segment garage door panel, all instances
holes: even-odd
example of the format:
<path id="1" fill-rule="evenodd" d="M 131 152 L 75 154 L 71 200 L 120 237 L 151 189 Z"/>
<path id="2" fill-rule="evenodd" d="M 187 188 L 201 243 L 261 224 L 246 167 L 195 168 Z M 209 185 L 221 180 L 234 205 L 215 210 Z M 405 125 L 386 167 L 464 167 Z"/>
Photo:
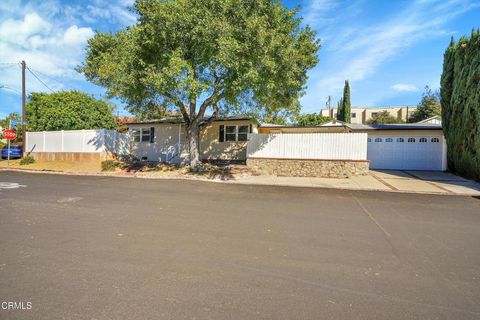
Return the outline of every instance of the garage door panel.
<path id="1" fill-rule="evenodd" d="M 367 156 L 370 161 L 370 168 L 375 169 L 410 170 L 442 170 L 442 147 L 441 138 L 433 140 L 431 136 L 416 136 L 412 137 L 406 136 L 402 137 L 374 136 L 370 136 L 368 144 L 368 152 Z"/>

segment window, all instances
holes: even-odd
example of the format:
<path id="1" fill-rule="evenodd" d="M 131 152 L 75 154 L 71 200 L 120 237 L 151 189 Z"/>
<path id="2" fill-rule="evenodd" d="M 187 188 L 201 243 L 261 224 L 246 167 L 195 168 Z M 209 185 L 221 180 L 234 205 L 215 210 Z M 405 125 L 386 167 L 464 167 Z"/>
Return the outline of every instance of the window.
<path id="1" fill-rule="evenodd" d="M 236 141 L 236 126 L 225 126 L 225 141 Z"/>
<path id="2" fill-rule="evenodd" d="M 249 126 L 247 125 L 241 125 L 243 126 L 238 126 L 238 136 L 237 140 L 240 141 L 247 141 L 247 137 L 249 132 Z"/>
<path id="3" fill-rule="evenodd" d="M 142 128 L 141 142 L 150 142 L 150 128 Z"/>
<path id="4" fill-rule="evenodd" d="M 419 142 L 423 142 L 423 143 L 427 142 L 427 138 L 421 138 L 420 137 Z"/>
<path id="5" fill-rule="evenodd" d="M 408 138 L 408 140 L 406 141 L 411 142 L 416 142 L 416 139 L 414 138 Z"/>
<path id="6" fill-rule="evenodd" d="M 372 142 L 372 139 L 370 138 L 367 139 L 368 142 Z"/>
<path id="7" fill-rule="evenodd" d="M 393 139 L 392 138 L 388 138 L 384 141 L 389 142 L 393 142 Z"/>
<path id="8" fill-rule="evenodd" d="M 354 112 L 355 113 L 351 113 L 351 118 L 356 118 L 356 113 Z"/>
<path id="9" fill-rule="evenodd" d="M 375 142 L 382 142 L 382 138 L 375 138 Z"/>
<path id="10" fill-rule="evenodd" d="M 134 143 L 135 142 L 140 142 L 140 130 L 138 129 L 132 129 L 132 134 Z"/>
<path id="11" fill-rule="evenodd" d="M 439 143 L 440 141 L 438 137 L 433 137 L 435 138 L 431 138 L 431 142 Z"/>
<path id="12" fill-rule="evenodd" d="M 397 138 L 397 140 L 395 141 L 400 142 L 404 142 L 404 138 Z"/>
<path id="13" fill-rule="evenodd" d="M 143 128 L 131 129 L 132 134 L 134 142 L 151 143 L 155 142 L 154 141 L 154 127 L 150 127 L 152 128 Z"/>
<path id="14" fill-rule="evenodd" d="M 378 112 L 372 112 L 371 115 L 372 118 L 376 117 L 378 114 Z"/>
<path id="15" fill-rule="evenodd" d="M 220 125 L 219 128 L 219 142 L 229 141 L 233 142 L 240 141 L 247 141 L 248 139 L 248 135 L 251 131 L 251 126 L 249 125 L 238 125 L 228 126 Z"/>

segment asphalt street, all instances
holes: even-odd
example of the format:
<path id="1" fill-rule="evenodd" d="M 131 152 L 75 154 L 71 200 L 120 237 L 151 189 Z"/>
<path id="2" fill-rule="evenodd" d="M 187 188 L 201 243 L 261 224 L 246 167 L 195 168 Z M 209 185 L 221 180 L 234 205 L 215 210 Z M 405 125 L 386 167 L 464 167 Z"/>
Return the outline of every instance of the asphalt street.
<path id="1" fill-rule="evenodd" d="M 480 319 L 480 199 L 460 196 L 446 196 L 301 188 L 234 185 L 189 181 L 52 175 L 0 171 L 0 315 L 0 319 L 338 319 Z M 14 310 L 8 307 L 8 302 L 16 302 Z"/>

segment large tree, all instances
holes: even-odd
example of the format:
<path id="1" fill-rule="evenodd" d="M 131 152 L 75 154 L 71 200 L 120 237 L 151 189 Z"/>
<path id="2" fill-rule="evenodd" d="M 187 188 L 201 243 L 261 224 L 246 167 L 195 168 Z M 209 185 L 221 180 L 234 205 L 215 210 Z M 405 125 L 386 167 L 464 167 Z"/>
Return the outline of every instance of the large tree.
<path id="1" fill-rule="evenodd" d="M 426 85 L 422 98 L 421 102 L 417 106 L 416 111 L 412 113 L 408 120 L 410 122 L 418 122 L 422 120 L 427 119 L 433 116 L 441 114 L 440 95 L 439 91 L 434 92 Z"/>
<path id="2" fill-rule="evenodd" d="M 104 101 L 98 100 L 87 94 L 77 91 L 60 91 L 51 94 L 41 93 L 31 93 L 28 98 L 28 102 L 26 106 L 27 128 L 30 131 L 74 130 L 87 129 L 116 129 L 118 125 L 115 117 L 112 112 L 113 106 Z"/>
<path id="3" fill-rule="evenodd" d="M 441 90 L 442 124 L 448 149 L 447 155 L 449 169 L 457 173 L 480 181 L 480 30 L 473 30 L 470 37 L 461 37 L 457 43 L 452 39 L 444 55 L 443 73 L 441 79 Z"/>
<path id="4" fill-rule="evenodd" d="M 298 101 L 305 88 L 308 70 L 316 65 L 319 43 L 310 27 L 302 27 L 296 10 L 289 10 L 282 6 L 280 0 L 136 0 L 133 10 L 138 16 L 138 23 L 114 34 L 98 32 L 88 43 L 85 62 L 79 68 L 90 81 L 107 88 L 108 93 L 123 100 L 131 112 L 136 114 L 146 109 L 159 107 L 179 110 L 185 122 L 191 165 L 196 166 L 199 162 L 199 137 L 200 125 L 208 113 L 210 122 L 220 111 L 245 104 L 261 109 L 276 112 L 282 109 L 298 108 Z"/>
<path id="5" fill-rule="evenodd" d="M 329 117 L 325 117 L 320 115 L 317 113 L 313 113 L 309 114 L 301 114 L 296 117 L 294 125 L 297 126 L 317 126 L 326 123 L 331 120 Z"/>
<path id="6" fill-rule="evenodd" d="M 400 119 L 391 115 L 387 110 L 386 110 L 379 112 L 373 117 L 367 120 L 367 124 L 374 124 L 372 125 L 381 124 L 391 124 L 402 123 L 404 122 Z"/>

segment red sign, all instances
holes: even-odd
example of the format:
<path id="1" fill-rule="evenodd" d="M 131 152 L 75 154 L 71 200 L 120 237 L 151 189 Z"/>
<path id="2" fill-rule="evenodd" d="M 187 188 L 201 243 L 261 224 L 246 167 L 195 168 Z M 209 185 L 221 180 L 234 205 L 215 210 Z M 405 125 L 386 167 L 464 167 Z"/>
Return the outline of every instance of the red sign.
<path id="1" fill-rule="evenodd" d="M 11 140 L 15 139 L 17 135 L 15 130 L 11 129 L 7 129 L 3 131 L 3 135 L 7 140 Z"/>

